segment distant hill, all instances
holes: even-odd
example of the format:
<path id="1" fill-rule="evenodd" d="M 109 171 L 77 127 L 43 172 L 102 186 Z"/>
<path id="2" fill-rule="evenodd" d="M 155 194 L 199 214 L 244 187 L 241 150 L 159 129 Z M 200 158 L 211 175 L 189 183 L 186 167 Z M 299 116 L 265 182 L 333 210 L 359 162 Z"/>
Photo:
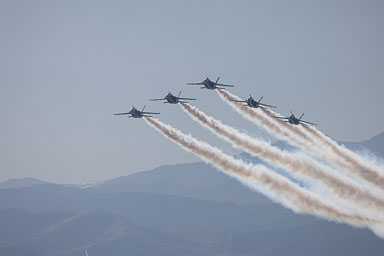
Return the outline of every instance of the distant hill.
<path id="1" fill-rule="evenodd" d="M 116 178 L 96 185 L 94 188 L 110 191 L 119 192 L 146 192 L 169 195 L 179 195 L 203 200 L 222 201 L 228 201 L 236 203 L 244 203 L 248 204 L 255 203 L 270 203 L 270 200 L 260 194 L 256 193 L 249 188 L 243 185 L 238 181 L 226 175 L 211 165 L 199 162 L 201 163 L 182 164 L 162 166 L 148 171 L 141 172 L 126 176 Z"/>
<path id="2" fill-rule="evenodd" d="M 4 182 L 0 182 L 0 188 L 17 188 L 30 186 L 34 185 L 48 183 L 34 178 L 28 177 L 24 177 L 26 178 L 20 178 L 10 179 Z"/>
<path id="3" fill-rule="evenodd" d="M 44 213 L 33 214 L 33 213 L 23 210 L 19 208 L 9 208 L 0 211 L 0 240 L 9 239 L 13 239 L 17 240 L 20 239 L 24 239 L 27 237 L 33 237 L 36 232 L 39 232 L 45 229 L 54 223 L 72 215 L 67 213 L 61 212 L 53 211 L 46 214 Z"/>
<path id="4" fill-rule="evenodd" d="M 340 256 L 338 255 L 359 256 L 367 255 L 374 256 L 378 256 L 383 255 L 384 249 L 384 241 L 378 237 L 374 237 L 370 231 L 366 230 L 362 230 L 349 226 L 328 222 L 317 221 L 295 227 L 252 232 L 235 235 L 232 238 L 230 248 L 231 255 L 256 255 L 275 256 L 296 255 L 294 256 L 305 255 L 318 256 L 329 255 Z"/>
<path id="5" fill-rule="evenodd" d="M 212 234 L 169 232 L 135 224 L 123 217 L 104 210 L 96 210 L 77 215 L 71 215 L 48 212 L 36 214 L 16 209 L 0 211 L 0 217 L 6 219 L 8 227 L 16 227 L 13 231 L 0 238 L 0 255 L 5 256 L 25 255 L 70 256 L 85 255 L 85 249 L 91 256 L 118 255 L 157 255 L 161 256 L 196 255 L 261 255 L 276 256 L 295 255 L 299 256 L 310 255 L 318 256 L 327 255 L 342 255 L 357 256 L 362 255 L 381 256 L 384 249 L 384 242 L 373 235 L 370 231 L 358 229 L 345 225 L 319 221 L 315 221 L 293 227 L 286 227 L 263 229 L 250 232 L 242 232 L 231 234 Z"/>
<path id="6" fill-rule="evenodd" d="M 83 189 L 51 184 L 43 184 L 24 188 L 14 189 L 0 189 L 0 209 L 6 209 L 14 207 L 24 209 L 32 212 L 51 211 L 60 211 L 80 214 L 95 210 L 106 210 L 127 218 L 137 224 L 153 227 L 163 230 L 178 232 L 215 233 L 230 233 L 277 227 L 293 226 L 315 220 L 311 215 L 297 215 L 277 204 L 270 202 L 266 204 L 243 205 L 227 202 L 220 202 L 195 199 L 177 195 L 164 195 L 141 192 L 113 192 L 94 189 Z M 259 194 L 252 192 L 255 196 Z"/>
<path id="7" fill-rule="evenodd" d="M 85 255 L 86 248 L 89 255 L 165 255 L 214 255 L 225 251 L 225 237 L 221 235 L 189 234 L 164 232 L 131 223 L 126 219 L 110 212 L 97 210 L 78 215 L 73 215 L 62 218 L 57 218 L 58 213 L 48 213 L 35 214 L 17 209 L 0 211 L 0 217 L 6 216 L 7 225 L 17 227 L 6 237 L 0 238 L 0 252 L 1 256 L 13 255 L 40 255 L 65 256 Z M 17 214 L 12 217 L 8 216 L 12 212 Z M 46 225 L 38 225 L 34 223 L 43 223 Z M 35 229 L 30 228 L 35 225 Z M 19 225 L 23 223 L 28 225 Z"/>
<path id="8" fill-rule="evenodd" d="M 359 142 L 341 142 L 349 148 L 353 150 L 368 150 L 380 157 L 384 158 L 384 132 L 383 132 L 365 141 Z"/>

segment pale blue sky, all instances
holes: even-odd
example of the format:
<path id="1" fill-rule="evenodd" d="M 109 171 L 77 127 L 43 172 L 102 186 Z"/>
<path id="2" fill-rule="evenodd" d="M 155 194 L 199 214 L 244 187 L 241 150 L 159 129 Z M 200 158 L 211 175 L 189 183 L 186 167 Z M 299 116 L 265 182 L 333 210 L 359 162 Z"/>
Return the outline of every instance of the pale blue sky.
<path id="1" fill-rule="evenodd" d="M 160 120 L 233 153 L 231 147 L 213 136 L 183 113 L 181 107 L 146 101 L 150 98 L 164 96 L 168 90 L 176 93 L 182 89 L 184 97 L 197 97 L 196 105 L 209 114 L 254 136 L 266 136 L 255 126 L 241 117 L 222 101 L 214 91 L 204 91 L 184 84 L 201 80 L 207 75 L 213 79 L 220 75 L 223 82 L 237 85 L 230 91 L 244 98 L 250 93 L 256 98 L 264 96 L 265 103 L 276 105 L 280 113 L 287 115 L 291 110 L 298 114 L 305 112 L 306 120 L 318 123 L 321 130 L 340 140 L 361 141 L 384 131 L 384 119 L 381 112 L 384 108 L 384 1 L 109 1 L 0 1 L 0 180 L 28 176 L 61 183 L 79 183 L 85 181 L 98 181 L 162 165 L 198 160 L 192 155 L 184 151 L 147 126 L 144 121 L 115 117 L 112 113 L 130 110 L 132 104 L 140 108 L 146 103 L 148 110 L 161 111 Z"/>

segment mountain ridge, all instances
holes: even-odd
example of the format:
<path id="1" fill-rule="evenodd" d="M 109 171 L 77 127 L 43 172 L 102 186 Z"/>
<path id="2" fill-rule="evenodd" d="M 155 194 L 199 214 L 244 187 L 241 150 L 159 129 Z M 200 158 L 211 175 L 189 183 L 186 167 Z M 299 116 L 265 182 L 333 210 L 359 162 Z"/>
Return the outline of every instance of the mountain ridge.
<path id="1" fill-rule="evenodd" d="M 90 256 L 99 255 L 204 255 L 236 256 L 259 255 L 273 256 L 294 255 L 347 255 L 352 256 L 367 255 L 380 256 L 384 250 L 384 242 L 367 229 L 358 229 L 345 224 L 339 224 L 305 214 L 296 214 L 256 192 L 208 164 L 199 162 L 195 163 L 161 166 L 151 170 L 120 177 L 90 186 L 81 186 L 40 182 L 14 182 L 14 187 L 0 189 L 0 255 L 25 256 L 72 256 L 83 255 L 86 247 Z M 253 162 L 261 161 L 246 154 L 234 156 Z M 377 145 L 369 139 L 364 145 L 368 148 Z M 374 139 L 381 141 L 382 134 Z M 284 142 L 277 145 L 284 148 Z"/>

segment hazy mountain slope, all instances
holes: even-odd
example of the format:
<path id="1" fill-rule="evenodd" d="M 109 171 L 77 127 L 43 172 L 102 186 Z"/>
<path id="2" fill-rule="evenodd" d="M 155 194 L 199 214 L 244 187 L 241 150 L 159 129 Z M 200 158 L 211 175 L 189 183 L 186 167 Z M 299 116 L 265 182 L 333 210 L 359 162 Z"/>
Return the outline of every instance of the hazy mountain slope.
<path id="1" fill-rule="evenodd" d="M 310 221 L 314 217 L 295 214 L 275 203 L 252 205 L 242 205 L 226 202 L 219 202 L 193 199 L 182 196 L 168 195 L 161 195 L 150 193 L 127 192 L 121 193 L 105 192 L 93 189 L 82 189 L 51 184 L 49 185 L 40 185 L 17 189 L 0 189 L 0 209 L 16 207 L 35 212 L 56 210 L 77 213 L 82 213 L 93 210 L 107 210 L 126 217 L 135 223 L 159 228 L 163 230 L 171 230 L 181 232 L 220 233 L 249 231 L 257 229 L 264 229 L 270 227 L 290 226 Z"/>
<path id="2" fill-rule="evenodd" d="M 116 255 L 120 254 L 129 255 L 211 255 L 224 251 L 224 237 L 215 235 L 204 235 L 162 232 L 134 224 L 122 217 L 111 213 L 107 211 L 93 211 L 84 214 L 71 216 L 57 221 L 44 229 L 36 229 L 33 237 L 25 235 L 13 240 L 7 239 L 0 239 L 0 255 L 83 255 L 86 247 L 90 255 Z M 10 225 L 15 225 L 26 220 L 23 216 L 19 215 L 10 221 Z M 24 212 L 39 222 L 44 222 L 43 216 L 30 213 Z M 45 216 L 51 216 L 48 212 Z M 23 230 L 28 233 L 29 231 Z"/>
<path id="3" fill-rule="evenodd" d="M 365 141 L 359 142 L 343 142 L 343 144 L 350 148 L 354 150 L 368 150 L 380 157 L 383 158 L 384 156 L 384 132 L 383 132 Z"/>
<path id="4" fill-rule="evenodd" d="M 18 208 L 8 208 L 0 211 L 0 241 L 5 239 L 12 243 L 13 239 L 17 240 L 22 238 L 24 239 L 29 236 L 34 236 L 35 233 L 40 231 L 46 228 L 52 224 L 63 219 L 71 215 L 63 212 L 57 212 L 55 211 L 47 213 L 42 213 L 34 214 Z"/>
<path id="5" fill-rule="evenodd" d="M 279 256 L 294 255 L 299 256 L 312 255 L 316 256 L 325 255 L 347 255 L 352 256 L 365 255 L 380 256 L 384 250 L 384 241 L 365 229 L 358 229 L 347 225 L 321 221 L 315 221 L 293 227 L 277 227 L 243 233 L 220 235 L 172 232 L 163 231 L 135 224 L 123 217 L 110 212 L 97 210 L 78 215 L 73 215 L 58 219 L 44 228 L 38 227 L 33 231 L 34 236 L 23 235 L 23 232 L 30 233 L 30 228 L 21 229 L 17 238 L 9 239 L 11 236 L 0 239 L 0 252 L 2 256 L 15 255 L 69 256 L 82 255 L 87 247 L 89 255 L 189 255 L 230 255 L 234 256 L 247 255 L 258 255 Z M 53 220 L 58 213 L 47 213 L 35 214 L 22 211 L 22 214 L 16 214 L 13 218 L 8 220 L 10 226 L 27 221 L 23 215 L 31 215 L 36 222 L 46 222 L 46 218 Z M 0 216 L 4 216 L 4 211 L 0 211 Z M 21 211 L 17 208 L 12 211 Z"/>
<path id="6" fill-rule="evenodd" d="M 201 163 L 193 163 L 189 164 L 182 164 L 162 166 L 149 171 L 141 172 L 126 176 L 116 178 L 97 185 L 95 188 L 111 191 L 124 192 L 148 192 L 160 194 L 179 195 L 200 199 L 218 201 L 229 201 L 237 203 L 268 203 L 269 199 L 260 194 L 256 193 L 236 180 L 219 171 L 209 164 Z"/>
<path id="7" fill-rule="evenodd" d="M 30 186 L 34 185 L 48 183 L 34 178 L 28 177 L 24 177 L 26 178 L 22 178 L 10 179 L 4 182 L 0 182 L 0 188 L 17 188 Z"/>
<path id="8" fill-rule="evenodd" d="M 35 250 L 26 247 L 27 242 L 34 238 L 52 225 L 72 215 L 61 212 L 48 212 L 35 214 L 27 211 L 15 208 L 5 209 L 0 211 L 0 255 L 5 256 L 29 256 L 40 255 Z"/>
<path id="9" fill-rule="evenodd" d="M 0 247 L 0 255 L 3 256 L 41 256 L 41 255 L 27 248 L 14 246 L 12 247 Z"/>
<path id="10" fill-rule="evenodd" d="M 311 255 L 315 256 L 330 255 L 344 255 L 355 256 L 367 255 L 378 256 L 383 254 L 384 250 L 384 240 L 379 238 L 369 231 L 355 228 L 350 226 L 328 222 L 313 222 L 296 227 L 284 229 L 268 230 L 261 232 L 255 232 L 240 234 L 233 237 L 230 249 L 231 253 L 235 255 L 263 255 L 268 256 L 301 255 Z"/>

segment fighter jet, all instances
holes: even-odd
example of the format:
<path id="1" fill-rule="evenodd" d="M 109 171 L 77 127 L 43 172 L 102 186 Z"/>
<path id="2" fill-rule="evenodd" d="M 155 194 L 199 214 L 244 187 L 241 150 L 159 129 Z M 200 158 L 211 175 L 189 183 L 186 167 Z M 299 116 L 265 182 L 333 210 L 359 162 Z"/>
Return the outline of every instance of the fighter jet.
<path id="1" fill-rule="evenodd" d="M 134 118 L 151 117 L 152 117 L 151 115 L 155 114 L 159 114 L 161 113 L 148 112 L 144 112 L 145 106 L 143 107 L 142 111 L 137 110 L 133 105 L 132 108 L 129 112 L 125 113 L 117 113 L 113 115 L 132 115 L 127 117 L 129 117 L 129 118 L 133 117 Z"/>
<path id="2" fill-rule="evenodd" d="M 218 82 L 220 78 L 219 76 L 216 81 L 216 82 L 211 81 L 207 76 L 202 82 L 198 83 L 186 83 L 189 85 L 203 85 L 203 86 L 199 88 L 204 89 L 208 89 L 212 90 L 217 89 L 225 89 L 222 87 L 234 87 L 233 85 L 219 84 Z"/>
<path id="3" fill-rule="evenodd" d="M 166 101 L 162 103 L 176 104 L 179 103 L 188 103 L 188 100 L 195 100 L 197 99 L 189 98 L 185 98 L 179 97 L 181 93 L 181 90 L 176 98 L 172 93 L 168 92 L 168 94 L 163 98 L 154 99 L 150 99 L 150 101 L 160 101 L 164 100 Z"/>
<path id="4" fill-rule="evenodd" d="M 296 118 L 292 112 L 290 113 L 292 114 L 288 117 L 274 117 L 279 119 L 283 119 L 286 121 L 284 122 L 289 122 L 290 124 L 299 125 L 301 123 L 313 125 L 317 125 L 317 124 L 301 120 L 302 116 L 303 118 L 304 113 L 299 117 L 301 118 Z"/>
<path id="5" fill-rule="evenodd" d="M 249 98 L 245 100 L 231 100 L 235 102 L 247 103 L 243 106 L 248 106 L 252 108 L 256 108 L 260 107 L 264 108 L 268 107 L 271 108 L 277 108 L 274 106 L 269 105 L 261 103 L 260 103 L 263 98 L 263 96 L 258 100 L 260 101 L 255 101 L 251 95 L 249 95 Z"/>

